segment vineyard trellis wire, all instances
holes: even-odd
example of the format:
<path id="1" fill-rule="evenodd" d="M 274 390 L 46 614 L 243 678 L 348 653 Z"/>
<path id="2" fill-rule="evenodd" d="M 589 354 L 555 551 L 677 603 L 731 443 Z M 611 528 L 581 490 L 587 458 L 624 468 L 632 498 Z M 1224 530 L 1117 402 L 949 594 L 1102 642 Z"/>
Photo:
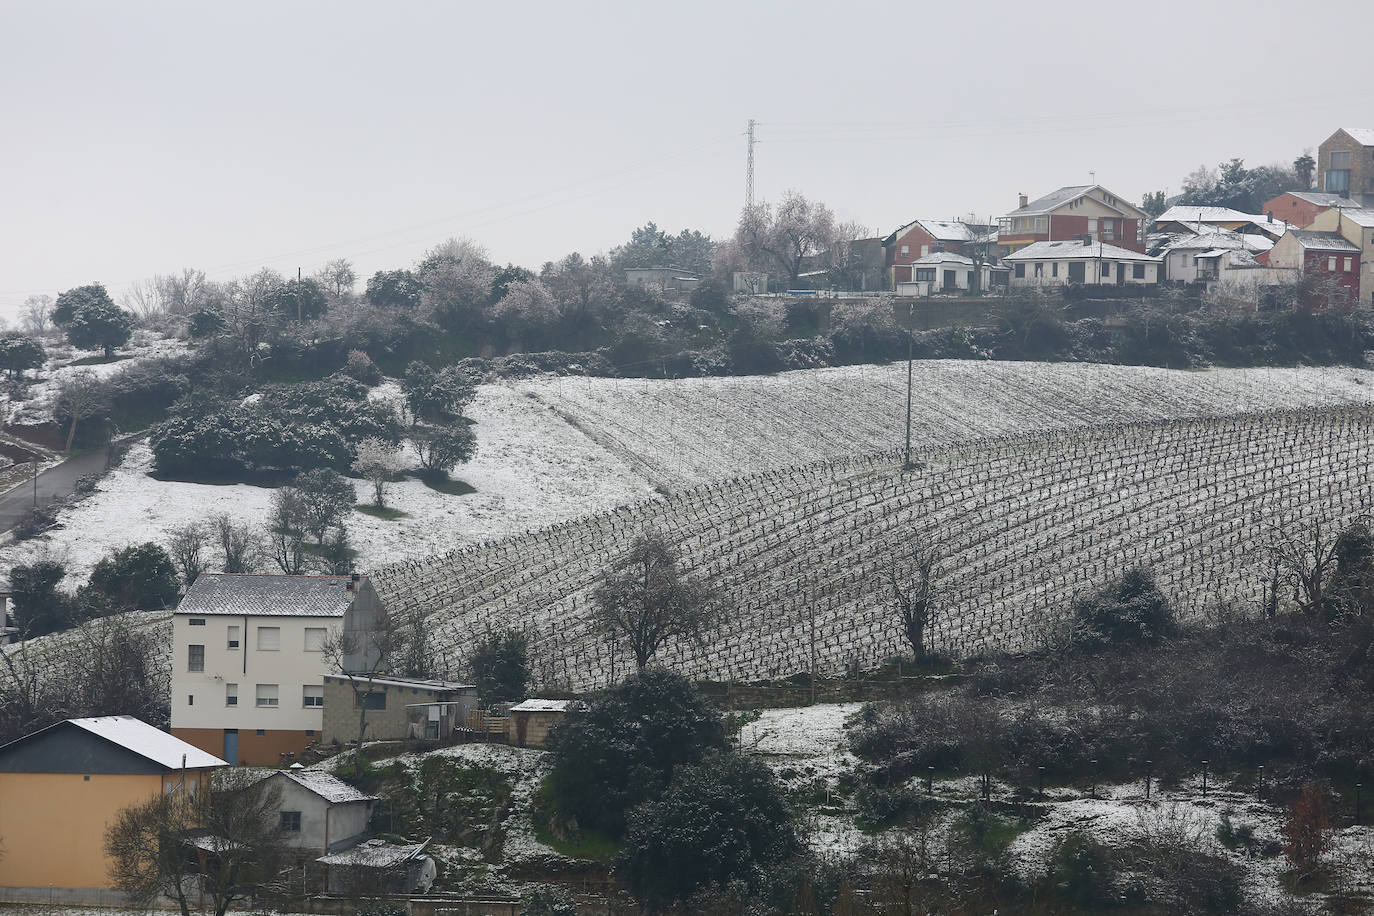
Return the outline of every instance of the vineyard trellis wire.
<path id="1" fill-rule="evenodd" d="M 1072 597 L 1134 564 L 1147 564 L 1185 617 L 1197 617 L 1217 595 L 1254 607 L 1262 600 L 1266 568 L 1254 549 L 1272 528 L 1317 517 L 1338 526 L 1369 509 L 1372 493 L 1364 472 L 1374 451 L 1374 410 L 1366 406 L 1340 406 L 1046 431 L 931 447 L 917 454 L 918 469 L 903 473 L 897 451 L 838 459 L 715 482 L 642 503 L 376 570 L 372 579 L 389 607 L 422 612 L 449 676 L 461 676 L 469 644 L 489 627 L 518 626 L 529 636 L 536 676 L 546 684 L 586 690 L 611 680 L 611 648 L 592 623 L 591 589 L 603 571 L 646 529 L 658 530 L 679 547 L 687 569 L 708 578 L 727 597 L 731 610 L 704 645 L 673 642 L 655 660 L 692 676 L 723 681 L 779 677 L 810 669 L 813 612 L 821 667 L 827 673 L 874 666 L 903 650 L 900 630 L 884 600 L 881 568 L 925 544 L 938 543 L 947 559 L 942 586 L 950 605 L 933 634 L 935 647 L 957 654 L 1025 647 L 1038 623 L 1059 614 Z"/>

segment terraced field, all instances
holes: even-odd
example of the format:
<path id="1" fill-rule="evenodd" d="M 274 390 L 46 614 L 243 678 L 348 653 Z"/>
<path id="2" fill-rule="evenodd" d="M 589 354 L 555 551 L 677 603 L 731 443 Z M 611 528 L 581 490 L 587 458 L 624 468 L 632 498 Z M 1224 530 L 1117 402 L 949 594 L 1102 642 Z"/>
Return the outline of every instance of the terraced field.
<path id="1" fill-rule="evenodd" d="M 683 641 L 664 650 L 658 660 L 696 677 L 726 680 L 782 676 L 809 669 L 813 639 L 822 669 L 835 672 L 852 663 L 869 667 L 904 648 L 885 603 L 882 570 L 924 544 L 939 544 L 947 555 L 942 581 L 949 609 L 934 631 L 934 645 L 957 653 L 1022 646 L 1078 592 L 1097 585 L 1132 564 L 1146 563 L 1185 616 L 1199 616 L 1221 600 L 1257 607 L 1265 580 L 1262 544 L 1275 525 L 1291 527 L 1310 517 L 1341 524 L 1369 509 L 1374 491 L 1366 472 L 1374 452 L 1374 412 L 1367 407 L 1333 407 L 1047 432 L 922 450 L 919 469 L 903 473 L 897 452 L 807 465 L 699 487 L 648 502 L 374 571 L 374 582 L 393 611 L 416 607 L 428 617 L 441 668 L 459 675 L 473 640 L 490 626 L 523 628 L 530 637 L 539 681 L 579 689 L 601 686 L 624 674 L 629 663 L 592 628 L 590 591 L 600 574 L 645 529 L 656 529 L 678 544 L 690 568 L 720 587 L 731 611 L 702 647 Z"/>

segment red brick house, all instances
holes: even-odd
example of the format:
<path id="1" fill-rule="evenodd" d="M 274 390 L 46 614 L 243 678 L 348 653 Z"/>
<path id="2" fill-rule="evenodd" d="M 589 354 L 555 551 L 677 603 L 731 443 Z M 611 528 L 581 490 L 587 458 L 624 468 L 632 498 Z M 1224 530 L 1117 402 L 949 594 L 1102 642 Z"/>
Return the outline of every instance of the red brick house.
<path id="1" fill-rule="evenodd" d="M 1334 207 L 1353 209 L 1361 207 L 1358 202 L 1344 195 L 1313 191 L 1288 191 L 1266 202 L 1263 207 L 1265 215 L 1271 215 L 1276 220 L 1282 220 L 1297 228 L 1305 228 L 1311 225 L 1318 215 Z"/>
<path id="2" fill-rule="evenodd" d="M 1142 254 L 1146 250 L 1141 229 L 1149 219 L 1148 214 L 1098 185 L 1064 187 L 1030 203 L 1022 194 L 1019 208 L 999 219 L 998 242 L 1009 254 L 1035 242 L 1080 239 L 1085 237 Z"/>
<path id="3" fill-rule="evenodd" d="M 917 219 L 897 229 L 883 240 L 888 288 L 895 289 L 897 284 L 914 282 L 912 266 L 914 262 L 935 252 L 941 251 L 964 255 L 966 246 L 988 237 L 992 233 L 993 226 L 953 221 Z"/>
<path id="4" fill-rule="evenodd" d="M 1302 303 L 1308 309 L 1321 310 L 1332 307 L 1351 307 L 1360 301 L 1360 248 L 1343 237 L 1340 233 L 1305 230 L 1289 230 L 1267 254 L 1267 264 L 1273 268 L 1299 268 L 1304 278 L 1315 282 Z"/>

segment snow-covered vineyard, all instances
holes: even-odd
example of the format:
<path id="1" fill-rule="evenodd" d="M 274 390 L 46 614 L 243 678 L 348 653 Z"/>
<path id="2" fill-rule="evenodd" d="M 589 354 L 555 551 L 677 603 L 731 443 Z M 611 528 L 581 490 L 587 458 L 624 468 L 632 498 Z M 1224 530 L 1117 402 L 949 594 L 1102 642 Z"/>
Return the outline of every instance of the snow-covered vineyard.
<path id="1" fill-rule="evenodd" d="M 798 464 L 888 450 L 902 443 L 905 432 L 906 365 L 897 364 L 786 372 L 776 376 L 669 380 L 561 379 L 526 382 L 514 386 L 577 427 L 601 447 L 648 477 L 654 484 L 671 489 Z M 915 361 L 913 373 L 913 442 L 927 447 L 1044 429 L 1080 428 L 1098 424 L 1197 417 L 1231 413 L 1374 401 L 1374 372 L 1347 368 L 1270 368 L 1187 371 L 1116 365 L 952 360 Z"/>
<path id="2" fill-rule="evenodd" d="M 645 529 L 659 530 L 680 547 L 687 565 L 721 589 L 730 612 L 704 645 L 671 644 L 659 660 L 696 677 L 737 681 L 782 676 L 809 669 L 813 637 L 824 670 L 873 665 L 902 650 L 899 632 L 884 605 L 882 573 L 923 545 L 939 545 L 945 556 L 943 581 L 950 609 L 935 630 L 935 646 L 959 653 L 1020 646 L 1075 594 L 1102 583 L 1132 564 L 1148 564 L 1184 617 L 1197 617 L 1220 599 L 1255 607 L 1266 579 L 1261 546 L 1274 527 L 1312 518 L 1339 525 L 1366 511 L 1374 491 L 1363 470 L 1374 456 L 1374 412 L 1349 407 L 1101 427 L 1029 435 L 923 451 L 916 471 L 903 473 L 895 453 L 785 470 L 703 487 L 549 528 L 375 571 L 374 582 L 391 608 L 426 614 L 441 667 L 457 675 L 474 636 L 496 626 L 526 629 L 541 681 L 583 689 L 610 683 L 631 664 L 596 634 L 591 622 L 591 586 Z"/>

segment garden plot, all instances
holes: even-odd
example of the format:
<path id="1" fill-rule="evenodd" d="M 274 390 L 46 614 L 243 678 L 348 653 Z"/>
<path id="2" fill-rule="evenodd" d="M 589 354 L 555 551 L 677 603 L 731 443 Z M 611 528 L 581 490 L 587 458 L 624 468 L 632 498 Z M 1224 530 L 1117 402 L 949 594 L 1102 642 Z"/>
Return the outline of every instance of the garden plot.
<path id="1" fill-rule="evenodd" d="M 787 466 L 893 449 L 905 441 L 906 364 L 784 372 L 775 376 L 668 380 L 548 379 L 515 384 L 663 487 L 673 489 Z M 1146 367 L 1062 363 L 926 360 L 913 364 L 912 443 L 918 448 L 1047 429 L 1374 401 L 1374 372 L 1344 368 L 1170 370 Z"/>

